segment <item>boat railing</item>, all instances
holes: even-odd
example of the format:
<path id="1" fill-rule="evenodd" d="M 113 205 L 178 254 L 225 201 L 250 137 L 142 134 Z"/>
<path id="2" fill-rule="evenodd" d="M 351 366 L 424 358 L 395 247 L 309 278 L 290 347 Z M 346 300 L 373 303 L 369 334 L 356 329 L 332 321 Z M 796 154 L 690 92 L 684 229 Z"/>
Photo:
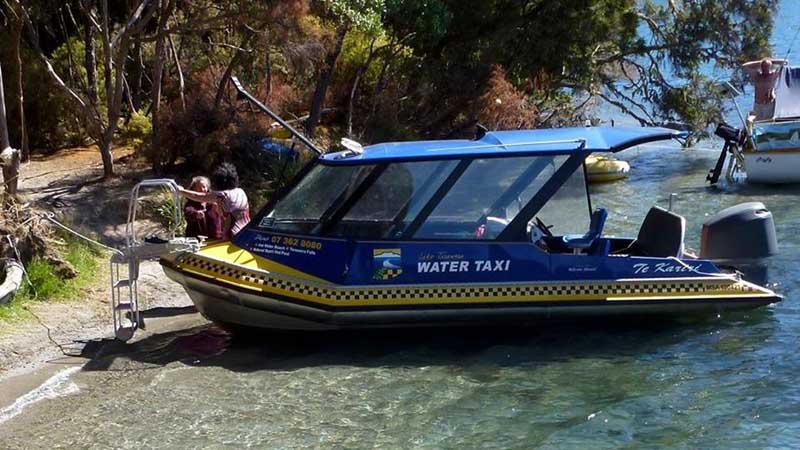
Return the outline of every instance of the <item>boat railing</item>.
<path id="1" fill-rule="evenodd" d="M 141 261 L 158 258 L 166 254 L 184 251 L 197 251 L 200 247 L 199 239 L 176 236 L 183 219 L 179 187 L 173 179 L 151 179 L 141 181 L 132 189 L 129 201 L 128 219 L 126 225 L 126 247 L 113 253 L 110 261 L 111 279 L 111 304 L 116 338 L 123 341 L 129 340 L 138 328 L 144 328 L 144 322 L 138 295 L 139 266 Z M 171 222 L 166 239 L 137 239 L 136 223 L 142 188 L 165 188 L 170 194 L 172 207 Z"/>

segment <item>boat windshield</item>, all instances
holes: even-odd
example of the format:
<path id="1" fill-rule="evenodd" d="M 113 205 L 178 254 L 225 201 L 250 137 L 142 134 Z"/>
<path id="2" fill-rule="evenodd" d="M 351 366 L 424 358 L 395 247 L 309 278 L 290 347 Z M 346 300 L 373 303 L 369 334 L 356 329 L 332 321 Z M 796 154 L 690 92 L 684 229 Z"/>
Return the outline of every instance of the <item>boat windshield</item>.
<path id="1" fill-rule="evenodd" d="M 283 232 L 365 239 L 418 239 L 427 240 L 470 239 L 495 239 L 535 196 L 568 158 L 568 154 L 503 158 L 401 162 L 347 166 L 318 164 L 259 221 L 259 227 Z M 569 176 L 550 198 L 543 199 L 537 215 L 558 233 L 582 233 L 588 230 L 589 206 L 583 170 L 576 170 Z"/>

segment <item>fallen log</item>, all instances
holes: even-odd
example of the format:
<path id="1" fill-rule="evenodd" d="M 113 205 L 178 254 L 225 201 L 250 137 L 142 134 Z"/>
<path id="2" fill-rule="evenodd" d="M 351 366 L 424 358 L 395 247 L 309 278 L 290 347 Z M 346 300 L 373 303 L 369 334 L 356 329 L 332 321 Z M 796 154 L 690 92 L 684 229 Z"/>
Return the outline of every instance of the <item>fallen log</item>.
<path id="1" fill-rule="evenodd" d="M 22 284 L 24 272 L 23 266 L 17 261 L 13 259 L 6 259 L 0 268 L 4 274 L 4 278 L 0 286 L 0 304 L 6 303 L 12 299 Z"/>

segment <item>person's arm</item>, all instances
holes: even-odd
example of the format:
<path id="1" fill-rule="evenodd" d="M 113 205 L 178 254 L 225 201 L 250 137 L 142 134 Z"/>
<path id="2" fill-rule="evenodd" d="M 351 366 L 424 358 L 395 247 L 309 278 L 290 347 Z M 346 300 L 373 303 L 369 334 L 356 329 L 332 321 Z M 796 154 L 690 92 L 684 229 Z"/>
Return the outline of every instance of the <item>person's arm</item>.
<path id="1" fill-rule="evenodd" d="M 209 192 L 203 193 L 189 190 L 179 186 L 179 193 L 185 197 L 192 200 L 199 202 L 208 203 L 218 203 L 218 196 L 213 192 Z"/>
<path id="2" fill-rule="evenodd" d="M 772 60 L 773 65 L 782 66 L 786 65 L 788 64 L 788 60 L 784 59 L 774 59 L 776 60 Z"/>
<path id="3" fill-rule="evenodd" d="M 190 217 L 194 218 L 195 217 L 197 213 L 201 211 L 201 209 L 196 206 L 196 203 L 191 203 L 187 202 L 187 203 L 184 207 L 183 211 L 185 217 Z"/>

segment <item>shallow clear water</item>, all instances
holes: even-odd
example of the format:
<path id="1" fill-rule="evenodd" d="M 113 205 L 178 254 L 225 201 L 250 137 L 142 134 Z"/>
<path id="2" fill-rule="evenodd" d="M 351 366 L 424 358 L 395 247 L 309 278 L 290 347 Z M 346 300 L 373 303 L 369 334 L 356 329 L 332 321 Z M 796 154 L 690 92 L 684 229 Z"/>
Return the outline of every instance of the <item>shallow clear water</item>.
<path id="1" fill-rule="evenodd" d="M 698 247 L 700 225 L 706 215 L 742 201 L 762 200 L 775 215 L 782 253 L 770 262 L 771 276 L 787 299 L 774 307 L 682 324 L 643 323 L 634 325 L 602 323 L 520 330 L 423 330 L 377 334 L 312 335 L 306 338 L 267 335 L 254 339 L 235 339 L 212 325 L 156 336 L 132 346 L 111 345 L 82 371 L 69 377 L 79 391 L 26 406 L 22 414 L 0 425 L 0 448 L 499 448 L 800 448 L 800 358 L 796 349 L 800 331 L 797 271 L 800 240 L 800 187 L 704 186 L 703 177 L 717 155 L 711 152 L 645 147 L 622 153 L 633 164 L 629 180 L 592 187 L 595 204 L 609 208 L 608 234 L 634 234 L 651 203 L 666 205 L 670 192 L 678 193 L 674 209 L 689 219 L 688 245 Z"/>

